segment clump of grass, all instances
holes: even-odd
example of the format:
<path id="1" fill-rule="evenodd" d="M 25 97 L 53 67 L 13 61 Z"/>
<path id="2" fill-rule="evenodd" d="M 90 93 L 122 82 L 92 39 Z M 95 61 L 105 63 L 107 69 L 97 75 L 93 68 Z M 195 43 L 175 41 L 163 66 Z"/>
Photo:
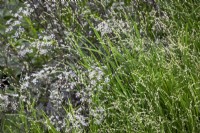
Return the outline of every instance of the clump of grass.
<path id="1" fill-rule="evenodd" d="M 107 69 L 105 73 L 107 78 L 109 78 L 109 83 L 102 82 L 103 86 L 103 90 L 96 96 L 100 99 L 95 99 L 98 104 L 103 104 L 105 108 L 105 118 L 102 124 L 96 127 L 92 124 L 91 132 L 199 132 L 199 118 L 200 112 L 198 111 L 200 106 L 199 102 L 200 98 L 198 94 L 200 92 L 199 88 L 200 84 L 199 79 L 199 57 L 197 42 L 199 40 L 198 33 L 198 22 L 196 18 L 192 19 L 192 17 L 188 18 L 185 24 L 183 20 L 179 20 L 175 14 L 181 14 L 179 10 L 173 10 L 174 6 L 166 5 L 163 3 L 162 7 L 166 6 L 171 11 L 166 12 L 170 18 L 168 22 L 161 20 L 167 29 L 165 38 L 155 38 L 162 41 L 158 43 L 150 37 L 144 38 L 138 34 L 137 36 L 139 30 L 137 26 L 132 27 L 136 35 L 134 38 L 134 34 L 125 34 L 125 42 L 117 29 L 113 35 L 120 38 L 117 43 L 108 36 L 101 36 L 98 31 L 98 29 L 93 28 L 97 38 L 99 40 L 103 50 L 95 49 L 91 49 L 90 52 L 99 54 L 101 58 L 92 56 L 97 61 L 100 66 L 106 64 Z M 187 16 L 191 16 L 195 13 L 196 12 L 190 13 L 187 8 L 191 8 L 195 4 L 191 1 L 186 4 L 174 4 L 181 8 Z M 135 23 L 131 20 L 128 20 L 128 23 Z M 152 25 L 150 21 L 145 25 Z M 102 55 L 102 51 L 105 51 L 104 55 Z M 164 39 L 165 44 L 161 43 Z M 193 32 L 192 36 L 188 35 Z M 198 6 L 194 9 L 198 10 Z M 178 27 L 182 24 L 182 28 Z M 147 31 L 146 32 L 151 33 L 151 31 Z M 149 40 L 147 43 L 146 39 Z"/>
<path id="2" fill-rule="evenodd" d="M 134 16 L 127 11 L 133 9 L 129 6 L 130 1 L 126 1 L 124 7 L 120 3 L 116 2 L 112 8 L 107 12 L 109 16 L 104 16 L 95 9 L 87 10 L 90 11 L 95 11 L 95 13 L 82 19 L 87 24 L 86 29 L 82 24 L 80 18 L 75 17 L 71 20 L 71 16 L 67 16 L 69 20 L 75 22 L 78 28 L 71 27 L 74 31 L 68 33 L 69 37 L 65 40 L 69 41 L 69 45 L 62 47 L 60 42 L 55 43 L 55 54 L 58 62 L 54 67 L 50 61 L 49 67 L 45 66 L 37 72 L 33 73 L 31 78 L 27 78 L 27 82 L 32 78 L 37 80 L 28 86 L 34 88 L 33 92 L 36 91 L 42 92 L 43 86 L 37 86 L 37 82 L 47 81 L 51 81 L 52 88 L 59 85 L 59 89 L 50 90 L 52 96 L 42 101 L 43 98 L 37 96 L 33 98 L 31 93 L 27 93 L 30 104 L 24 105 L 23 101 L 20 105 L 20 110 L 14 115 L 8 115 L 1 123 L 1 129 L 5 132 L 50 132 L 54 133 L 61 132 L 153 132 L 200 132 L 200 95 L 200 72 L 199 38 L 198 33 L 199 27 L 198 16 L 199 7 L 197 1 L 188 1 L 184 4 L 174 1 L 166 2 L 161 0 L 156 3 L 136 2 L 134 6 L 136 9 Z M 60 102 L 61 93 L 58 91 L 62 85 L 68 86 L 70 93 L 66 99 Z M 44 103 L 45 106 L 51 99 L 55 109 L 49 111 L 40 110 L 36 104 Z M 43 41 L 56 42 L 56 37 L 49 38 Z M 104 3 L 95 3 L 105 10 Z M 48 77 L 56 77 L 62 81 L 53 80 Z M 64 19 L 64 26 L 71 26 Z M 73 9 L 67 13 L 72 14 L 77 10 Z M 85 3 L 78 2 L 84 7 Z M 37 38 L 37 33 L 35 32 L 35 38 Z M 70 57 L 62 56 L 66 54 Z M 43 92 L 48 94 L 48 90 Z M 27 114 L 27 109 L 31 113 Z M 112 5 L 112 2 L 106 6 Z M 48 58 L 52 56 L 47 54 Z M 74 98 L 76 95 L 79 99 Z M 116 6 L 120 7 L 118 10 Z M 81 30 L 88 30 L 86 32 Z"/>

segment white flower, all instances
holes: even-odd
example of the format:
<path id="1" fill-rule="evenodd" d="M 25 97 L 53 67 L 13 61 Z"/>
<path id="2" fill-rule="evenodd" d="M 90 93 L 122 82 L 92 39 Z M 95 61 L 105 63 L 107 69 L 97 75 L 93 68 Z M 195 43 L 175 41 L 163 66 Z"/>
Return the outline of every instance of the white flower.
<path id="1" fill-rule="evenodd" d="M 105 83 L 108 83 L 110 80 L 107 76 L 105 79 Z"/>
<path id="2" fill-rule="evenodd" d="M 95 76 L 96 72 L 94 71 L 93 71 L 89 73 L 89 79 L 93 79 Z"/>
<path id="3" fill-rule="evenodd" d="M 7 25 L 11 24 L 11 21 L 14 19 L 10 19 L 6 22 L 6 26 Z"/>
<path id="4" fill-rule="evenodd" d="M 13 27 L 12 26 L 8 26 L 10 27 L 6 28 L 5 32 L 7 33 L 8 32 L 13 30 Z"/>
<path id="5" fill-rule="evenodd" d="M 102 22 L 99 24 L 98 24 L 97 28 L 96 26 L 97 31 L 100 31 L 102 36 L 107 33 L 111 33 L 112 31 L 108 24 L 108 22 L 107 24 L 104 20 L 104 22 Z"/>
<path id="6" fill-rule="evenodd" d="M 32 53 L 34 51 L 31 49 L 26 48 L 26 49 L 19 51 L 18 55 L 19 54 L 22 58 L 23 57 L 28 53 Z"/>
<path id="7" fill-rule="evenodd" d="M 29 82 L 25 82 L 21 85 L 21 89 L 25 89 L 29 87 Z"/>
<path id="8" fill-rule="evenodd" d="M 58 128 L 57 126 L 56 129 L 59 133 L 60 129 L 59 126 Z"/>
<path id="9" fill-rule="evenodd" d="M 48 51 L 47 49 L 40 49 L 40 53 L 41 55 L 45 55 Z"/>
<path id="10" fill-rule="evenodd" d="M 31 13 L 26 10 L 23 10 L 22 12 L 25 16 L 29 16 L 30 14 Z"/>
<path id="11" fill-rule="evenodd" d="M 36 78 L 35 77 L 32 81 L 32 83 L 36 84 L 38 82 Z"/>

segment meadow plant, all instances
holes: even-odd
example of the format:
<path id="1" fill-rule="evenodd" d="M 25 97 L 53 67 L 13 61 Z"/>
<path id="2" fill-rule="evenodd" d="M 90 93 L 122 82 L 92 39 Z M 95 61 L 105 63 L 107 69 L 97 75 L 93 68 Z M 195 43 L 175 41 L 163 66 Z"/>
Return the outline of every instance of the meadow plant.
<path id="1" fill-rule="evenodd" d="M 27 132 L 29 128 L 31 132 L 51 132 L 55 133 L 60 132 L 199 132 L 200 114 L 199 110 L 200 106 L 199 88 L 200 84 L 199 80 L 200 76 L 199 71 L 198 35 L 194 40 L 194 36 L 199 28 L 197 20 L 198 14 L 189 10 L 196 2 L 189 1 L 184 4 L 174 2 L 172 5 L 161 0 L 157 1 L 151 0 L 134 0 L 114 1 L 110 0 L 92 1 L 72 0 L 68 1 L 62 0 L 27 0 L 20 3 L 16 10 L 9 10 L 10 17 L 5 23 L 4 34 L 5 38 L 0 38 L 4 43 L 0 43 L 5 50 L 0 53 L 2 62 L 6 62 L 1 67 L 1 73 L 8 75 L 10 84 L 0 92 L 0 112 L 7 114 L 4 116 L 0 115 L 0 124 L 2 132 L 18 132 L 22 131 Z M 183 16 L 179 10 L 174 10 L 178 7 L 184 10 L 184 14 L 188 15 L 191 18 L 195 13 L 194 20 L 188 19 L 186 26 L 189 28 L 184 28 L 183 20 L 178 20 Z M 178 23 L 182 24 L 183 28 L 179 28 Z M 198 6 L 194 11 L 199 11 Z M 189 33 L 193 33 L 190 38 Z"/>

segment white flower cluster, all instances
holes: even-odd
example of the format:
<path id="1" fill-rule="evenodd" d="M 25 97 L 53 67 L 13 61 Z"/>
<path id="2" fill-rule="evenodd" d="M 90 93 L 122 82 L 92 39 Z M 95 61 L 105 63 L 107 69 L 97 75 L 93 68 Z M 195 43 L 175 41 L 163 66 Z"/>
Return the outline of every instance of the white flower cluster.
<path id="1" fill-rule="evenodd" d="M 18 97 L 18 95 L 13 94 L 15 95 L 7 94 L 0 94 L 0 111 L 8 111 L 6 110 L 11 111 L 16 111 L 18 107 L 18 105 L 16 101 L 17 100 L 12 99 L 15 97 Z"/>
<path id="2" fill-rule="evenodd" d="M 129 23 L 123 20 L 119 20 L 114 18 L 112 19 L 106 20 L 102 22 L 97 25 L 96 30 L 100 32 L 102 37 L 106 34 L 115 33 L 124 33 L 126 34 L 131 32 L 131 27 L 130 29 Z"/>
<path id="3" fill-rule="evenodd" d="M 9 97 L 1 94 L 0 93 L 0 98 L 1 102 L 0 106 L 1 110 L 6 110 L 6 109 L 10 102 L 9 102 L 8 98 Z"/>
<path id="4" fill-rule="evenodd" d="M 98 24 L 97 28 L 96 26 L 97 31 L 100 31 L 102 36 L 105 34 L 109 33 L 113 32 L 112 31 L 109 25 L 107 24 L 109 23 L 107 23 L 105 21 L 101 22 L 100 24 Z"/>
<path id="5" fill-rule="evenodd" d="M 52 117 L 51 115 L 49 119 L 51 124 L 54 125 L 55 125 L 57 131 L 59 132 L 64 128 L 66 128 L 66 124 L 65 119 L 62 119 L 57 115 L 54 116 L 53 114 Z"/>
<path id="6" fill-rule="evenodd" d="M 105 115 L 105 109 L 102 107 L 95 107 L 94 109 L 90 109 L 90 114 L 93 118 L 94 119 L 94 123 L 98 125 L 102 123 L 104 119 Z"/>
<path id="7" fill-rule="evenodd" d="M 92 102 L 92 98 L 94 93 L 98 91 L 96 87 L 101 80 L 105 80 L 103 78 L 104 74 L 102 69 L 96 66 L 92 67 L 92 69 L 87 72 L 78 66 L 77 67 L 80 72 L 86 75 L 79 74 L 69 67 L 69 66 L 58 63 L 56 66 L 52 67 L 45 65 L 41 70 L 34 73 L 29 76 L 27 76 L 22 80 L 21 85 L 21 100 L 30 104 L 31 98 L 34 98 L 37 103 L 36 108 L 44 110 L 47 114 L 51 115 L 52 119 L 50 120 L 60 131 L 67 127 L 60 124 L 60 121 L 65 121 L 64 117 L 66 113 L 63 107 L 68 107 L 70 102 L 76 109 L 73 114 L 68 113 L 68 119 L 72 125 L 71 129 L 72 128 L 80 128 L 85 127 L 89 125 L 89 113 L 91 108 L 93 118 L 99 114 L 96 120 L 101 119 L 96 123 L 98 124 L 104 119 L 100 117 L 102 111 L 96 111 L 89 106 Z M 52 118 L 58 116 L 60 120 Z M 89 80 L 82 80 L 87 79 L 87 74 Z"/>
<path id="8" fill-rule="evenodd" d="M 11 12 L 13 11 L 9 12 L 14 15 L 13 16 L 16 18 L 12 18 L 7 21 L 6 24 L 8 26 L 5 31 L 6 33 L 10 32 L 14 32 L 14 36 L 13 34 L 10 38 L 14 38 L 16 40 L 25 32 L 24 27 L 21 27 L 22 22 L 23 24 L 23 19 L 26 15 L 26 17 L 30 16 L 33 12 L 34 11 L 33 9 L 28 7 L 29 6 L 25 6 L 23 9 L 22 7 L 15 13 Z"/>

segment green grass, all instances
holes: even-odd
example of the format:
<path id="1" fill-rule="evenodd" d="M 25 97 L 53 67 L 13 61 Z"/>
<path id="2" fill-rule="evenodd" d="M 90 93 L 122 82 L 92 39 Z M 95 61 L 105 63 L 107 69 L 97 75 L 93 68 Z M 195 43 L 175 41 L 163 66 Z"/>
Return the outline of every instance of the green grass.
<path id="1" fill-rule="evenodd" d="M 102 64 L 106 65 L 108 69 L 106 72 L 111 78 L 109 85 L 105 85 L 104 89 L 100 95 L 98 102 L 103 103 L 106 109 L 106 117 L 103 123 L 97 128 L 96 128 L 90 132 L 170 132 L 200 132 L 199 123 L 199 114 L 200 116 L 199 108 L 200 92 L 199 88 L 200 86 L 199 77 L 200 75 L 198 71 L 199 67 L 199 53 L 193 51 L 189 48 L 184 46 L 178 42 L 177 47 L 166 52 L 166 48 L 162 46 L 157 46 L 151 45 L 148 51 L 137 51 L 124 48 L 121 52 L 124 54 L 118 52 L 113 44 L 108 39 L 108 46 L 111 47 L 110 55 L 105 57 L 105 59 Z M 137 45 L 141 45 L 142 41 L 138 41 Z"/>
<path id="2" fill-rule="evenodd" d="M 106 67 L 104 77 L 111 79 L 107 82 L 104 80 L 97 83 L 104 88 L 93 95 L 93 104 L 90 106 L 100 106 L 105 108 L 104 119 L 100 125 L 95 124 L 94 120 L 91 116 L 89 128 L 85 132 L 97 133 L 101 132 L 120 133 L 124 132 L 133 133 L 153 133 L 157 132 L 162 133 L 200 133 L 200 55 L 199 19 L 200 6 L 197 1 L 190 1 L 183 3 L 176 1 L 164 2 L 160 1 L 162 10 L 166 11 L 169 17 L 168 21 L 160 19 L 166 27 L 166 35 L 163 40 L 167 41 L 167 47 L 161 43 L 156 44 L 155 39 L 156 35 L 148 27 L 152 24 L 150 20 L 155 19 L 155 16 L 147 15 L 147 21 L 138 26 L 134 25 L 135 21 L 125 14 L 123 15 L 128 23 L 133 24 L 133 34 L 120 35 L 118 31 L 113 35 L 118 37 L 119 41 L 115 42 L 108 36 L 101 37 L 98 31 L 93 26 L 94 38 L 99 42 L 98 47 L 80 33 L 72 35 L 74 38 L 74 48 L 81 55 L 80 64 L 88 70 L 92 64 L 96 64 L 101 68 Z M 1 122 L 1 129 L 6 133 L 28 132 L 35 133 L 44 133 L 43 127 L 47 123 L 37 122 L 37 116 L 33 112 L 31 120 L 21 111 L 15 117 L 7 116 L 5 120 Z M 57 133 L 56 129 L 48 121 L 50 128 L 49 133 Z M 146 39 L 139 35 L 140 29 L 146 29 L 145 33 Z M 78 42 L 84 38 L 83 46 L 80 46 Z M 66 112 L 74 112 L 71 106 Z M 43 113 L 41 117 L 48 119 Z M 75 129 L 71 131 L 75 133 L 79 131 Z"/>

